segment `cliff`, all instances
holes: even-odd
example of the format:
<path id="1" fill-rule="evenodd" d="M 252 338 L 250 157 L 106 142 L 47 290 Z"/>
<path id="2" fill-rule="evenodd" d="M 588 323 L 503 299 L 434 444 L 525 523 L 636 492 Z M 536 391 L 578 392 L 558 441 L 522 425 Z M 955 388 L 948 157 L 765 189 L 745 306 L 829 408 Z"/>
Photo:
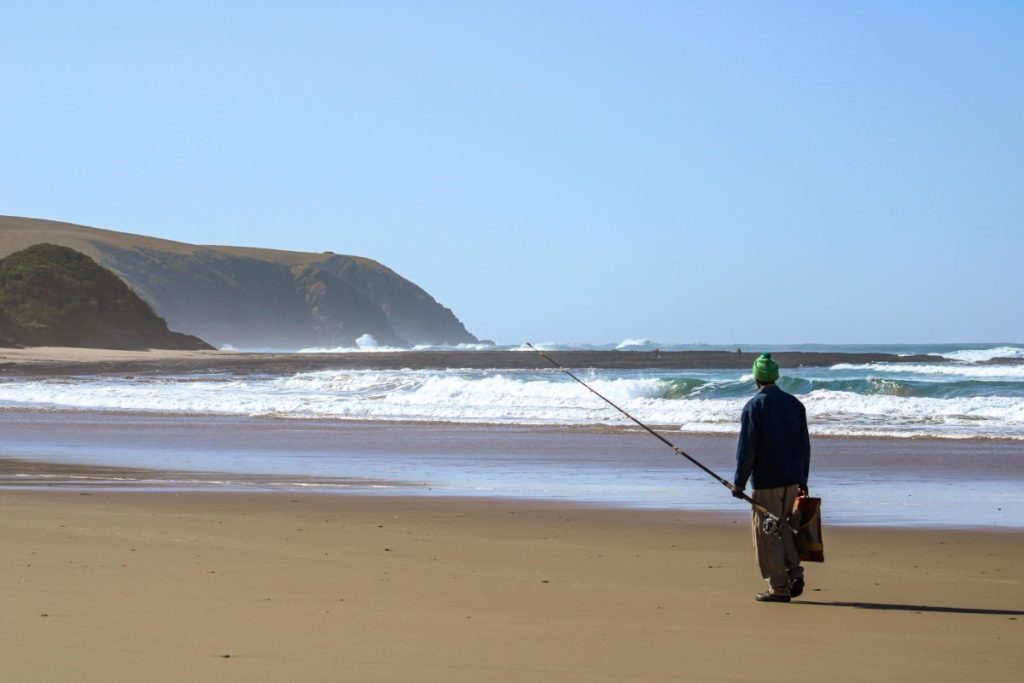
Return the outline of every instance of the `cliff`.
<path id="1" fill-rule="evenodd" d="M 369 333 L 381 345 L 448 344 L 471 343 L 477 341 L 453 314 L 422 289 L 376 261 L 356 256 L 223 246 L 195 245 L 53 221 L 0 216 L 0 256 L 42 241 L 69 247 L 88 255 L 120 277 L 173 328 L 197 335 L 220 347 L 293 349 L 316 346 L 354 346 L 357 338 Z"/>
<path id="2" fill-rule="evenodd" d="M 42 243 L 0 258 L 0 343 L 11 345 L 42 346 L 66 346 L 123 349 L 208 349 L 213 348 L 197 337 L 170 331 L 166 323 L 120 279 L 87 256 L 67 247 Z"/>

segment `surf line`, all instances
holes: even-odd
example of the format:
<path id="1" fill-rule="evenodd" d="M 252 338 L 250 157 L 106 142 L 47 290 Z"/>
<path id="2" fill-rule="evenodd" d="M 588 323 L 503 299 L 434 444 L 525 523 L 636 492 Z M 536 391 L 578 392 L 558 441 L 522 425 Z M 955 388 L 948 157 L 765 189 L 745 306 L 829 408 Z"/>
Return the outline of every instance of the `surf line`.
<path id="1" fill-rule="evenodd" d="M 699 468 L 735 494 L 737 494 L 755 510 L 763 514 L 762 530 L 767 534 L 778 535 L 783 527 L 797 535 L 798 529 L 757 503 L 744 492 L 737 490 L 732 484 L 647 425 L 610 400 L 545 353 L 527 342 L 526 346 L 535 351 L 553 366 L 573 379 L 595 395 L 670 448 L 678 455 L 683 457 Z"/>

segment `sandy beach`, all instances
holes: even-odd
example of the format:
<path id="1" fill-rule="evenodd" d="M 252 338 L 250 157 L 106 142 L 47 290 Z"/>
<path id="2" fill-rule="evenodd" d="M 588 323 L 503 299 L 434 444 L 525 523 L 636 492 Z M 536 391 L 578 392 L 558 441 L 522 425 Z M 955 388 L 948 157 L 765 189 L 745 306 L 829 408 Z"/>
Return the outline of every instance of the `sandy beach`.
<path id="1" fill-rule="evenodd" d="M 1020 532 L 828 528 L 826 564 L 809 566 L 807 593 L 790 605 L 763 605 L 751 599 L 760 586 L 745 525 L 707 513 L 606 509 L 535 502 L 277 494 L 8 492 L 0 494 L 1 639 L 6 680 L 204 680 L 515 681 L 682 680 L 761 681 L 808 675 L 827 680 L 1017 681 L 1024 664 L 1019 646 L 1024 615 L 1024 538 Z"/>
<path id="2" fill-rule="evenodd" d="M 34 349 L 0 351 L 9 391 L 8 407 L 0 413 L 0 602 L 0 656 L 5 680 L 301 681 L 770 681 L 800 676 L 839 681 L 1016 681 L 1024 670 L 1021 631 L 1024 614 L 1024 553 L 1019 440 L 1005 439 L 897 439 L 814 436 L 811 487 L 826 499 L 826 564 L 809 566 L 806 594 L 790 605 L 757 604 L 752 596 L 764 588 L 754 561 L 745 513 L 717 486 L 651 437 L 608 424 L 482 425 L 406 420 L 284 419 L 257 407 L 265 389 L 276 406 L 339 395 L 351 377 L 333 372 L 319 394 L 293 385 L 291 373 L 342 367 L 533 367 L 542 358 L 518 352 L 315 354 L 261 354 Z M 723 364 L 722 355 L 566 352 L 567 364 L 602 367 Z M 693 433 L 673 427 L 666 432 L 718 472 L 728 473 L 734 461 L 735 435 Z M 244 406 L 240 414 L 219 413 L 187 402 L 212 391 Z M 132 409 L 94 409 L 108 396 L 137 397 Z M 456 406 L 461 391 L 473 397 L 474 374 L 462 382 L 445 401 Z M 803 354 L 828 367 L 850 354 Z M 525 382 L 524 405 L 546 396 Z M 382 404 L 374 393 L 352 405 Z M 500 402 L 484 391 L 479 405 Z"/>

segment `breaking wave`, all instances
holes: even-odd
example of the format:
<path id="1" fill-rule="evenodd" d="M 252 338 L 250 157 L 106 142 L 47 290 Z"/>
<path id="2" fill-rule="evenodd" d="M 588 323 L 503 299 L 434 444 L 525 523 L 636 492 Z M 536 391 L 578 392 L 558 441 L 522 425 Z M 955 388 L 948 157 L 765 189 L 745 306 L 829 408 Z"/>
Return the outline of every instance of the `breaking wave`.
<path id="1" fill-rule="evenodd" d="M 1000 346 L 995 348 L 975 349 L 966 349 L 947 353 L 939 354 L 944 357 L 953 360 L 971 363 L 977 363 L 995 360 L 996 359 L 1024 359 L 1024 347 L 1016 346 Z"/>
<path id="2" fill-rule="evenodd" d="M 406 351 L 407 349 L 401 347 L 381 346 L 371 334 L 363 334 L 355 340 L 355 346 L 313 347 L 300 349 L 297 353 L 346 353 L 369 352 L 397 352 Z"/>
<path id="3" fill-rule="evenodd" d="M 952 377 L 990 381 L 1015 381 L 1024 380 L 1024 364 L 1000 364 L 986 365 L 955 363 L 920 364 L 916 363 L 873 363 L 860 365 L 846 364 L 838 364 L 832 367 L 833 371 L 851 371 L 856 374 L 873 374 L 899 376 L 908 375 L 939 380 Z"/>
<path id="4" fill-rule="evenodd" d="M 641 350 L 652 350 L 661 346 L 657 343 L 646 338 L 634 339 L 629 338 L 622 341 L 615 348 L 618 350 L 630 350 L 634 351 Z"/>
<path id="5" fill-rule="evenodd" d="M 437 370 L 328 370 L 283 376 L 257 375 L 243 377 L 223 374 L 127 378 L 87 377 L 0 380 L 0 407 L 10 409 L 54 409 L 244 415 L 292 418 L 427 421 L 540 425 L 629 425 L 623 417 L 570 379 L 558 372 Z M 782 377 L 781 387 L 800 396 L 807 407 L 812 433 L 836 435 L 965 438 L 1024 438 L 1024 380 L 1017 366 L 972 366 L 973 375 L 943 374 L 915 368 L 837 367 Z M 740 409 L 755 391 L 751 375 L 730 371 L 660 373 L 652 371 L 591 371 L 580 374 L 594 388 L 643 421 L 659 426 L 698 432 L 735 433 Z M 988 370 L 1003 372 L 989 377 Z"/>

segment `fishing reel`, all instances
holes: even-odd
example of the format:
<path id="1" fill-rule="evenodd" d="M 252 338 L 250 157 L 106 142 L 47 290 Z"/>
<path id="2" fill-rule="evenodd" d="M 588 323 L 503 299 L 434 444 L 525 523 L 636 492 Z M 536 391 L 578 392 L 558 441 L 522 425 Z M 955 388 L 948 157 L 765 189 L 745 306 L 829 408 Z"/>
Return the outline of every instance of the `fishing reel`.
<path id="1" fill-rule="evenodd" d="M 761 522 L 761 531 L 767 535 L 779 535 L 781 530 L 781 522 L 779 518 L 772 516 L 765 515 Z"/>

